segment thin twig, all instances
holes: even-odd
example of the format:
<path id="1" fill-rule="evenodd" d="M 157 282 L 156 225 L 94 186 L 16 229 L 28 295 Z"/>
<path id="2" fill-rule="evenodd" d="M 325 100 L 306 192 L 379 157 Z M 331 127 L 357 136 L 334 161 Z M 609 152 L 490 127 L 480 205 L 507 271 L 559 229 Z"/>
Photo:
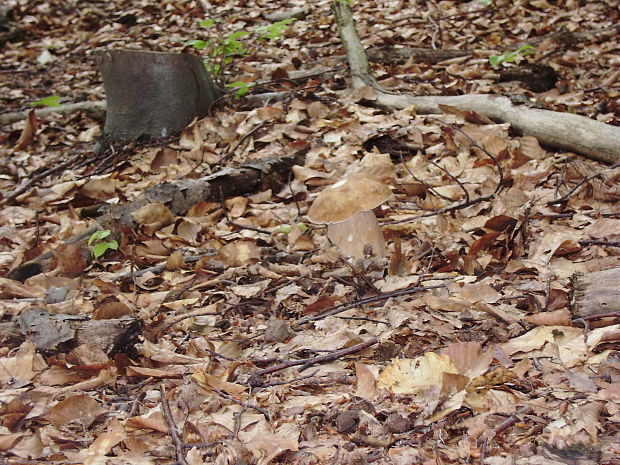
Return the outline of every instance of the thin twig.
<path id="1" fill-rule="evenodd" d="M 164 417 L 168 425 L 171 438 L 176 451 L 177 463 L 181 465 L 188 465 L 188 464 L 183 453 L 184 445 L 182 440 L 181 440 L 178 428 L 172 416 L 171 410 L 166 395 L 165 387 L 162 382 L 160 390 L 161 396 L 161 404 Z"/>
<path id="2" fill-rule="evenodd" d="M 387 222 L 383 222 L 382 225 L 390 225 L 404 223 L 416 220 L 417 219 L 431 217 L 439 214 L 446 213 L 466 208 L 473 205 L 484 201 L 493 199 L 496 195 L 494 194 L 478 197 L 462 203 L 449 206 L 427 213 L 413 216 L 398 220 L 392 220 Z"/>
<path id="3" fill-rule="evenodd" d="M 254 372 L 255 377 L 276 372 L 295 366 L 300 366 L 299 370 L 300 372 L 315 364 L 333 361 L 343 357 L 365 349 L 377 343 L 378 339 L 374 337 L 363 342 L 348 348 L 338 350 L 328 354 L 307 359 L 287 361 L 281 364 Z"/>
<path id="4" fill-rule="evenodd" d="M 28 175 L 28 179 L 22 186 L 18 186 L 15 190 L 7 195 L 0 203 L 2 205 L 9 203 L 28 190 L 41 180 L 58 172 L 72 165 L 73 161 L 74 162 L 85 155 L 79 154 L 68 160 L 63 161 L 54 167 L 43 170 L 37 173 L 36 171 Z"/>
<path id="5" fill-rule="evenodd" d="M 551 282 L 553 277 L 553 273 L 549 273 L 546 278 L 545 295 L 544 311 L 546 312 L 548 309 L 551 298 Z"/>
<path id="6" fill-rule="evenodd" d="M 433 49 L 439 49 L 443 48 L 442 30 L 441 23 L 441 11 L 436 1 L 432 0 L 434 1 L 431 2 L 437 11 L 437 15 L 438 15 L 436 20 L 429 14 L 429 21 L 434 25 L 435 31 L 431 39 L 431 45 Z M 436 38 L 438 35 L 438 40 L 436 44 Z"/>
<path id="7" fill-rule="evenodd" d="M 422 184 L 429 192 L 437 197 L 442 198 L 448 201 L 453 200 L 447 196 L 442 194 L 438 192 L 428 183 L 424 180 L 415 175 L 404 160 L 402 153 L 399 153 L 400 159 L 402 164 L 411 177 L 416 181 Z M 434 164 L 433 162 L 430 163 Z M 431 160 L 426 160 L 429 161 Z"/>
<path id="8" fill-rule="evenodd" d="M 246 408 L 249 408 L 257 411 L 265 416 L 268 421 L 271 417 L 268 411 L 267 411 L 261 407 L 256 405 L 249 402 L 240 401 L 231 395 L 226 393 L 223 391 L 216 389 L 212 390 L 222 397 L 231 401 Z"/>
<path id="9" fill-rule="evenodd" d="M 583 179 L 579 182 L 570 190 L 562 196 L 546 203 L 547 206 L 551 206 L 553 205 L 565 203 L 570 196 L 572 195 L 584 185 L 588 182 L 596 178 L 602 178 L 604 173 L 598 173 L 587 177 Z M 620 162 L 609 167 L 608 170 L 612 170 L 616 168 L 620 167 Z"/>
<path id="10" fill-rule="evenodd" d="M 567 193 L 562 196 L 546 203 L 547 206 L 553 206 L 551 205 L 561 204 L 567 201 L 567 199 L 577 191 L 584 185 L 588 182 L 596 178 L 601 178 L 603 173 L 598 173 L 587 177 L 583 179 L 579 182 L 571 189 Z"/>
<path id="11" fill-rule="evenodd" d="M 232 149 L 228 151 L 221 157 L 217 163 L 217 165 L 220 165 L 229 158 L 233 156 L 238 148 L 251 136 L 256 132 L 267 124 L 271 122 L 271 120 L 266 120 L 257 125 L 242 137 Z"/>
<path id="12" fill-rule="evenodd" d="M 611 242 L 604 240 L 584 240 L 582 241 L 578 241 L 578 244 L 584 246 L 593 245 L 597 245 L 613 247 L 620 247 L 620 242 Z"/>
<path id="13" fill-rule="evenodd" d="M 532 412 L 532 407 L 526 406 L 520 406 L 515 413 L 511 415 L 508 419 L 498 425 L 494 430 L 490 432 L 491 439 L 495 437 L 505 431 L 512 426 L 516 424 L 519 420 L 521 415 L 527 415 Z M 477 442 L 477 446 L 482 447 L 489 439 L 488 435 L 479 438 Z"/>
<path id="14" fill-rule="evenodd" d="M 451 174 L 448 170 L 436 163 L 431 160 L 427 160 L 427 162 L 435 166 L 439 169 L 441 170 L 455 182 L 456 182 L 461 189 L 464 193 L 465 197 L 465 201 L 468 202 L 470 201 L 470 197 L 469 193 L 461 181 L 455 176 Z M 451 200 L 453 199 L 448 199 Z"/>
<path id="15" fill-rule="evenodd" d="M 613 311 L 615 312 L 610 312 L 598 314 L 588 315 L 573 319 L 572 322 L 582 322 L 583 325 L 587 327 L 586 321 L 605 318 L 616 318 L 620 317 L 620 311 Z"/>
<path id="16" fill-rule="evenodd" d="M 389 325 L 390 323 L 386 321 L 378 320 L 373 319 L 365 317 L 347 317 L 339 316 L 338 319 L 346 320 L 359 321 L 365 321 L 374 323 L 381 324 Z"/>
<path id="17" fill-rule="evenodd" d="M 301 372 L 307 369 L 311 366 L 316 364 L 334 361 L 348 355 L 365 350 L 378 342 L 378 338 L 374 337 L 359 344 L 324 355 L 315 357 L 307 360 L 297 371 Z"/>
<path id="18" fill-rule="evenodd" d="M 275 381 L 267 383 L 261 383 L 256 386 L 262 388 L 286 385 L 312 378 L 317 374 L 319 370 L 317 370 L 312 373 L 308 375 L 297 377 L 291 380 L 281 381 Z"/>
<path id="19" fill-rule="evenodd" d="M 480 448 L 480 452 L 479 463 L 480 465 L 484 465 L 484 461 L 486 457 L 488 444 L 488 441 L 485 437 Z"/>
<path id="20" fill-rule="evenodd" d="M 215 315 L 222 314 L 234 307 L 228 307 L 222 310 L 214 312 L 214 311 L 203 308 L 196 309 L 196 310 L 172 317 L 168 318 L 156 332 L 159 334 L 175 325 L 184 320 L 198 316 Z"/>
<path id="21" fill-rule="evenodd" d="M 317 315 L 309 317 L 305 317 L 296 321 L 294 324 L 299 325 L 318 320 L 341 313 L 352 308 L 359 307 L 363 305 L 389 299 L 390 298 L 413 294 L 422 291 L 446 287 L 443 285 L 435 285 L 433 286 L 416 286 L 385 293 L 379 295 L 357 300 L 348 304 L 341 304 L 328 309 Z"/>
<path id="22" fill-rule="evenodd" d="M 494 194 L 498 194 L 502 190 L 504 182 L 504 175 L 503 170 L 496 157 L 489 152 L 484 145 L 480 145 L 468 134 L 462 129 L 456 125 L 448 125 L 439 119 L 432 117 L 427 118 L 432 119 L 438 121 L 442 126 L 446 126 L 455 130 L 460 133 L 470 141 L 471 146 L 480 150 L 490 158 L 493 162 L 498 172 L 499 180 L 497 184 L 495 189 Z"/>
<path id="23" fill-rule="evenodd" d="M 220 442 L 222 441 L 211 441 L 213 442 L 192 443 L 183 443 L 183 448 L 188 449 L 195 448 L 193 447 L 200 448 L 209 448 L 214 447 L 222 443 Z M 212 456 L 212 452 L 205 452 L 205 454 L 211 454 Z"/>

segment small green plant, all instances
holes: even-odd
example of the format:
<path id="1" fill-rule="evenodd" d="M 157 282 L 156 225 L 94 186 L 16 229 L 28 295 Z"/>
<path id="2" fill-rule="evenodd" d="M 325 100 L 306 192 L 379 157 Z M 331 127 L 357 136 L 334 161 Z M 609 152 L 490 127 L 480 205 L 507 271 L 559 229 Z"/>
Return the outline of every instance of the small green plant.
<path id="1" fill-rule="evenodd" d="M 104 240 L 111 234 L 111 230 L 98 230 L 92 234 L 89 238 L 88 243 L 89 247 L 92 247 L 91 253 L 96 259 L 102 256 L 109 250 L 118 250 L 118 242 L 115 240 Z"/>
<path id="2" fill-rule="evenodd" d="M 494 68 L 499 66 L 504 63 L 511 63 L 516 61 L 517 57 L 534 53 L 534 47 L 530 45 L 524 45 L 515 51 L 506 51 L 499 55 L 493 55 L 489 57 L 489 62 Z"/>
<path id="3" fill-rule="evenodd" d="M 53 96 L 49 96 L 33 102 L 29 105 L 34 106 L 57 107 L 60 107 L 60 96 L 55 95 Z"/>
<path id="4" fill-rule="evenodd" d="M 227 84 L 226 85 L 227 88 L 235 89 L 234 94 L 236 98 L 240 98 L 244 96 L 248 92 L 250 88 L 256 84 L 253 82 L 249 82 L 237 81 L 233 83 Z"/>
<path id="5" fill-rule="evenodd" d="M 224 84 L 224 75 L 226 71 L 235 60 L 251 55 L 254 51 L 257 44 L 261 44 L 266 41 L 273 41 L 280 38 L 295 19 L 291 18 L 276 22 L 269 25 L 259 26 L 252 30 L 243 29 L 224 36 L 219 27 L 220 20 L 208 18 L 198 23 L 200 27 L 211 30 L 212 37 L 207 40 L 191 40 L 185 43 L 206 53 L 205 64 L 210 73 L 220 85 L 235 89 L 235 96 L 240 97 L 246 94 L 254 84 L 238 81 L 231 84 Z"/>
<path id="6" fill-rule="evenodd" d="M 284 224 L 280 226 L 280 228 L 279 232 L 286 234 L 290 233 L 293 227 L 289 224 Z M 307 225 L 303 222 L 299 222 L 298 224 L 297 222 L 297 226 L 302 232 L 306 232 L 309 229 Z"/>

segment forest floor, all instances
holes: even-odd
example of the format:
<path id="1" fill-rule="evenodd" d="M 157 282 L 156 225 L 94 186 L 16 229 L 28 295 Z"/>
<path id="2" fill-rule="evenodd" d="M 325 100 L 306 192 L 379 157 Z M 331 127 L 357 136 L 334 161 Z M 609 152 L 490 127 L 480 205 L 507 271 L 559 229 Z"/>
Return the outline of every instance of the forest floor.
<path id="1" fill-rule="evenodd" d="M 95 152 L 104 117 L 93 112 L 56 113 L 0 127 L 0 324 L 16 326 L 16 337 L 0 336 L 0 463 L 15 464 L 418 464 L 620 464 L 620 321 L 616 313 L 590 318 L 571 302 L 574 276 L 620 268 L 620 169 L 540 145 L 534 138 L 514 133 L 509 125 L 448 108 L 442 115 L 417 115 L 413 107 L 389 113 L 363 98 L 335 93 L 351 85 L 328 1 L 40 1 L 5 1 L 8 17 L 0 22 L 0 33 L 16 31 L 0 48 L 0 114 L 28 109 L 38 100 L 58 95 L 62 103 L 106 100 L 94 53 L 97 49 L 123 48 L 198 53 L 186 41 L 209 38 L 210 30 L 197 25 L 206 18 L 219 19 L 216 37 L 269 24 L 264 16 L 300 7 L 306 10 L 277 40 L 254 43 L 250 54 L 233 62 L 225 81 L 259 82 L 250 92 L 286 92 L 285 97 L 261 105 L 227 96 L 178 138 Z M 386 0 L 351 4 L 360 37 L 367 48 L 381 51 L 370 61 L 374 74 L 386 89 L 419 95 L 502 94 L 528 105 L 585 116 L 620 127 L 619 1 L 538 0 L 452 1 Z M 194 205 L 184 217 L 171 217 L 156 203 L 145 207 L 135 229 L 113 231 L 120 247 L 94 259 L 89 248 L 63 242 L 94 225 L 93 212 L 98 204 L 123 204 L 158 183 L 206 176 L 223 168 L 292 154 L 305 150 L 305 165 L 295 167 L 285 188 Z M 327 240 L 325 227 L 307 220 L 308 207 L 325 187 L 358 171 L 378 175 L 393 193 L 377 212 L 387 244 L 386 263 L 370 258 L 351 264 Z M 77 335 L 63 325 L 92 321 L 136 322 L 125 346 L 113 348 Z M 550 66 L 559 78 L 542 90 L 523 80 L 499 82 L 498 76 L 524 63 Z M 467 55 L 436 61 L 431 54 L 398 60 L 377 47 L 401 47 L 469 51 Z M 12 281 L 6 273 L 49 250 L 54 256 L 45 272 Z M 488 58 L 528 44 L 515 62 L 492 67 Z M 322 69 L 319 74 L 302 80 L 289 78 L 298 70 Z M 57 319 L 27 326 L 35 311 Z"/>

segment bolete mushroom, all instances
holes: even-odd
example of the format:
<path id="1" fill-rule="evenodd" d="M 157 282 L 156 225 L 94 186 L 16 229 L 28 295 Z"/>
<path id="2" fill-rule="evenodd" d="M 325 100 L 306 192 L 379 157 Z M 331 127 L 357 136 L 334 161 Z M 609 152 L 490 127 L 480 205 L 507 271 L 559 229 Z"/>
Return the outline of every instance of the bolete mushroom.
<path id="1" fill-rule="evenodd" d="M 381 229 L 373 210 L 387 200 L 391 193 L 390 189 L 383 183 L 370 176 L 361 173 L 337 182 L 320 193 L 313 203 L 308 213 L 309 220 L 315 223 L 322 223 L 327 224 L 327 235 L 331 242 L 338 247 L 343 255 L 352 257 L 356 259 L 363 259 L 372 256 L 378 258 L 384 258 L 386 254 L 385 243 Z"/>

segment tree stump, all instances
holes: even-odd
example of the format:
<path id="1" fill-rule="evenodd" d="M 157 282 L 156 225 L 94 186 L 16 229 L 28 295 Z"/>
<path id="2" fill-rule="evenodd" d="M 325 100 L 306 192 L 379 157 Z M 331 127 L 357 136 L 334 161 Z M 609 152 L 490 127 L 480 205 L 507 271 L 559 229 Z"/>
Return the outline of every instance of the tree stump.
<path id="1" fill-rule="evenodd" d="M 88 344 L 99 348 L 109 356 L 119 352 L 130 353 L 134 350 L 134 345 L 139 341 L 138 337 L 141 333 L 142 323 L 139 319 L 129 316 L 125 316 L 121 318 L 104 320 L 92 320 L 84 316 L 68 315 L 62 314 L 52 315 L 46 309 L 33 308 L 20 315 L 15 321 L 5 322 L 0 322 L 0 345 L 9 349 L 13 349 L 20 346 L 25 340 L 33 341 L 36 345 L 37 349 L 49 355 L 61 352 L 67 352 L 76 347 L 83 344 Z"/>
<path id="2" fill-rule="evenodd" d="M 577 274 L 572 279 L 572 285 L 573 289 L 571 301 L 571 306 L 576 317 L 590 317 L 590 316 L 620 312 L 620 267 L 607 270 L 592 272 L 584 274 Z"/>
<path id="3" fill-rule="evenodd" d="M 110 143 L 165 138 L 177 134 L 195 118 L 205 117 L 211 105 L 222 93 L 214 84 L 200 57 L 186 54 L 125 50 L 105 50 L 97 53 L 100 68 L 107 100 L 107 113 L 102 139 L 102 146 Z"/>

